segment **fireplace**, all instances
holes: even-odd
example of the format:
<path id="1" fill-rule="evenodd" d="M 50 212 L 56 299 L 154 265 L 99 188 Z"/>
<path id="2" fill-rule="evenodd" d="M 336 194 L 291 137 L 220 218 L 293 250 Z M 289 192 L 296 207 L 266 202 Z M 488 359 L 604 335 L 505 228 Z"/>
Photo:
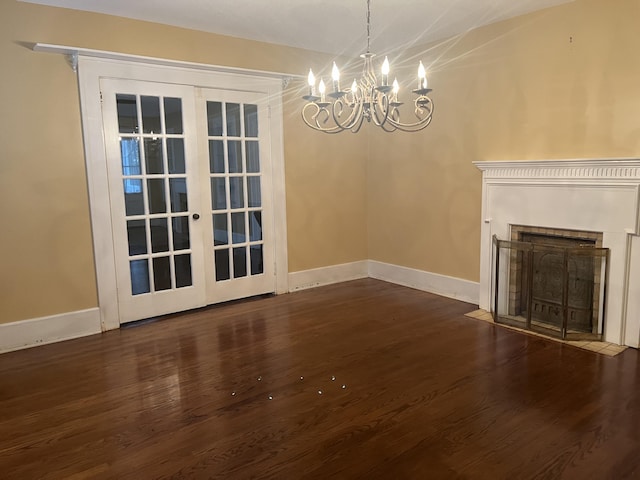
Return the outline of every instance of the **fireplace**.
<path id="1" fill-rule="evenodd" d="M 535 331 L 545 335 L 571 340 L 602 340 L 608 249 L 602 248 L 602 233 L 516 225 L 511 225 L 511 239 L 507 241 L 494 237 L 493 310 L 494 321 Z"/>
<path id="2" fill-rule="evenodd" d="M 579 285 L 583 276 L 593 268 L 585 261 L 576 267 L 581 273 L 577 285 L 593 298 L 573 305 L 572 324 L 567 323 L 567 331 L 579 327 L 586 331 L 591 317 L 591 334 L 600 328 L 603 341 L 636 347 L 640 345 L 640 159 L 589 159 L 584 160 L 563 160 L 474 162 L 482 172 L 482 208 L 479 301 L 480 308 L 494 312 L 496 305 L 493 295 L 495 266 L 492 254 L 495 239 L 517 246 L 527 244 L 538 250 L 551 241 L 550 249 L 589 250 L 607 249 L 609 253 L 607 265 L 606 293 L 604 289 L 602 273 L 598 273 L 603 258 L 593 259 L 594 286 Z M 501 315 L 526 317 L 529 298 L 517 290 L 523 288 L 523 273 L 513 273 L 510 269 L 519 267 L 517 258 L 509 265 L 511 257 L 520 255 L 521 268 L 529 269 L 523 248 L 507 248 L 501 259 L 509 269 L 499 286 L 504 303 L 499 306 Z M 540 284 L 531 296 L 532 306 L 539 312 L 536 324 L 547 325 L 554 319 L 557 297 L 539 295 L 541 287 L 558 280 L 552 273 L 537 280 Z M 544 261 L 557 266 L 560 261 L 558 256 L 539 257 L 530 261 Z M 604 324 L 598 320 L 594 331 L 593 311 L 604 311 Z M 568 243 L 553 245 L 562 236 L 569 237 Z M 588 232 L 594 237 L 583 238 Z"/>

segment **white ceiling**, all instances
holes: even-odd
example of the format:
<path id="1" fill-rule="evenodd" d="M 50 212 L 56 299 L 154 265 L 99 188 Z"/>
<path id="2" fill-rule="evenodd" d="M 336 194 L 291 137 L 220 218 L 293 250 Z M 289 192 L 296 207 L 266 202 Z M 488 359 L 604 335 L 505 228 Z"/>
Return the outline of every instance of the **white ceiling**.
<path id="1" fill-rule="evenodd" d="M 366 50 L 366 0 L 63 0 L 20 0 L 27 2 L 109 14 L 255 40 L 337 54 L 356 55 Z M 447 37 L 487 24 L 533 11 L 569 2 L 575 0 L 371 0 L 371 51 L 389 52 Z"/>

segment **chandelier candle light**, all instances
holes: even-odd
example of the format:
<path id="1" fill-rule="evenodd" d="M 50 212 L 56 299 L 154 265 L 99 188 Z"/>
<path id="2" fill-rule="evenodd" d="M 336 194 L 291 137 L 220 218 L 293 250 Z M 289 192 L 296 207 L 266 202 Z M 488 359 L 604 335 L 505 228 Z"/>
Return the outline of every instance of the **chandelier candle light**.
<path id="1" fill-rule="evenodd" d="M 399 107 L 403 104 L 398 101 L 399 84 L 396 78 L 389 86 L 390 63 L 386 56 L 380 69 L 381 77 L 379 84 L 374 70 L 372 58 L 376 55 L 370 52 L 370 0 L 367 0 L 367 51 L 360 56 L 365 60 L 362 76 L 358 82 L 355 78 L 349 89 L 340 90 L 340 72 L 335 62 L 333 62 L 331 92 L 326 92 L 327 87 L 321 77 L 316 92 L 316 78 L 310 69 L 308 76 L 309 94 L 303 97 L 307 102 L 302 109 L 303 120 L 311 128 L 326 133 L 338 133 L 348 130 L 357 134 L 365 121 L 372 122 L 387 132 L 399 131 L 414 132 L 424 129 L 431 123 L 433 111 L 433 102 L 427 95 L 432 90 L 428 88 L 425 66 L 420 62 L 418 70 L 418 88 L 412 91 L 417 96 L 414 100 L 414 113 L 416 120 L 412 123 L 403 123 L 400 119 Z M 327 102 L 327 95 L 331 99 Z"/>

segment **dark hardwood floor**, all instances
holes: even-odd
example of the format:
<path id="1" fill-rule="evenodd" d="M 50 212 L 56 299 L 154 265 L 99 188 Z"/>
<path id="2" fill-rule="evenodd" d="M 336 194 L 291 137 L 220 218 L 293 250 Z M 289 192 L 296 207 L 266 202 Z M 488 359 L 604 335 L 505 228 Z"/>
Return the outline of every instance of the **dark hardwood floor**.
<path id="1" fill-rule="evenodd" d="M 476 306 L 375 280 L 367 279 L 286 295 L 217 306 L 99 335 L 0 356 L 0 479 L 116 478 L 120 479 L 193 478 L 250 479 L 527 479 L 531 478 L 600 479 L 640 478 L 640 359 L 633 348 L 613 358 L 512 331 L 463 316 Z"/>

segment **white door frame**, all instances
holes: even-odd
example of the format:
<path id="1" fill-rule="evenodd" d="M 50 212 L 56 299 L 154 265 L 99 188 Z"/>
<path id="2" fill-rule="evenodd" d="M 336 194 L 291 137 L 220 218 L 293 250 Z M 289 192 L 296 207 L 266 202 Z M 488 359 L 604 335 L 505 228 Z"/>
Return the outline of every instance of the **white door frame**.
<path id="1" fill-rule="evenodd" d="M 103 133 L 100 85 L 100 78 L 117 78 L 227 90 L 263 93 L 269 100 L 271 140 L 271 163 L 273 183 L 273 203 L 274 214 L 276 294 L 288 292 L 288 272 L 286 215 L 278 212 L 286 212 L 284 156 L 282 117 L 282 82 L 279 78 L 260 76 L 250 71 L 227 72 L 223 67 L 218 72 L 208 65 L 206 69 L 168 61 L 161 64 L 146 63 L 132 56 L 130 60 L 86 57 L 78 55 L 78 73 L 86 166 L 93 238 L 97 288 L 102 331 L 120 328 L 112 232 L 105 141 Z"/>

